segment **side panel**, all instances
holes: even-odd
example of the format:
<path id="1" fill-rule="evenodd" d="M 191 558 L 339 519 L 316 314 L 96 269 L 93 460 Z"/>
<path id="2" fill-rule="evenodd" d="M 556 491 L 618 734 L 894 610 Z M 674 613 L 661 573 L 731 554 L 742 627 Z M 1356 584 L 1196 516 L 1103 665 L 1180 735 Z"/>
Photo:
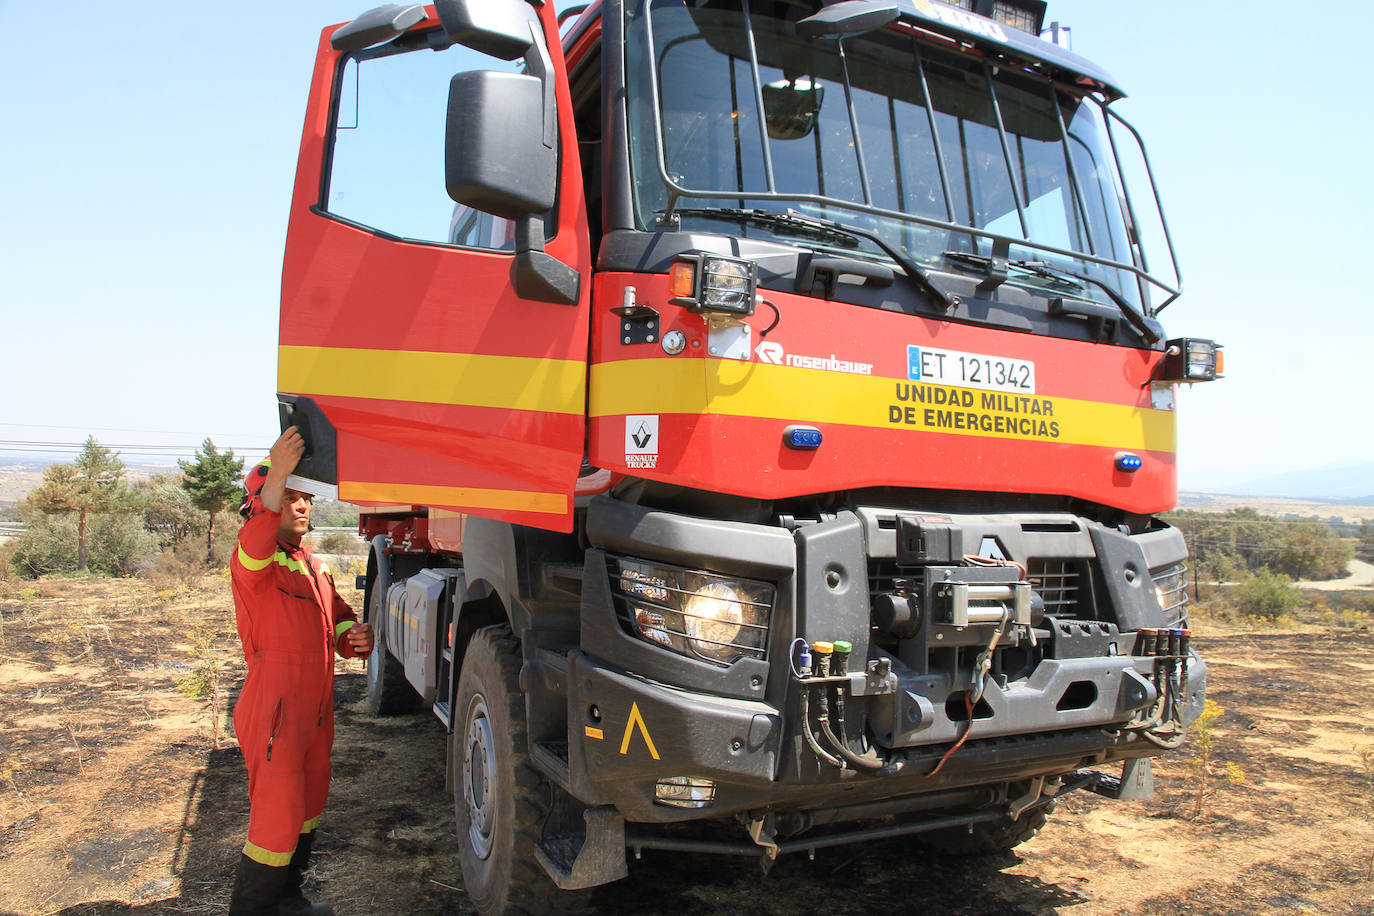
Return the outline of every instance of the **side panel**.
<path id="1" fill-rule="evenodd" d="M 575 307 L 519 298 L 512 283 L 513 253 L 403 240 L 325 214 L 323 197 L 334 97 L 354 84 L 339 78 L 344 57 L 330 48 L 328 28 L 321 39 L 302 141 L 283 267 L 278 392 L 312 397 L 337 431 L 339 498 L 363 505 L 428 505 L 557 530 L 570 530 L 573 489 L 584 451 L 587 321 L 590 284 L 583 281 Z M 557 219 L 546 252 L 588 277 L 590 269 L 586 216 L 566 76 L 552 5 L 539 10 L 553 64 L 561 152 Z M 440 169 L 433 194 L 446 200 Z M 415 31 L 437 27 L 433 12 Z M 422 127 L 442 136 L 443 122 Z"/>
<path id="2" fill-rule="evenodd" d="M 662 335 L 681 330 L 687 344 L 681 353 L 669 356 L 658 342 L 626 344 L 618 316 L 598 313 L 594 330 L 590 389 L 591 461 L 601 467 L 672 483 L 766 499 L 863 487 L 887 486 L 1066 495 L 1146 514 L 1169 509 L 1176 501 L 1175 414 L 1153 406 L 1149 381 L 1161 354 L 927 319 L 768 290 L 764 296 L 779 309 L 777 327 L 762 337 L 775 317 L 766 305 L 750 318 L 748 339 L 729 341 L 743 360 L 712 354 L 713 340 L 702 318 L 668 304 L 665 276 L 607 273 L 597 277 L 597 302 L 620 302 L 626 286 L 635 286 L 637 301 L 661 312 Z M 814 426 L 824 435 L 819 449 L 798 452 L 784 444 L 784 431 L 792 424 Z M 1116 455 L 1124 450 L 1142 457 L 1142 467 L 1133 473 L 1116 469 Z M 957 376 L 961 354 L 970 385 Z M 1015 386 L 1005 377 L 1010 366 L 1017 368 Z M 974 376 L 975 357 L 988 357 Z"/>

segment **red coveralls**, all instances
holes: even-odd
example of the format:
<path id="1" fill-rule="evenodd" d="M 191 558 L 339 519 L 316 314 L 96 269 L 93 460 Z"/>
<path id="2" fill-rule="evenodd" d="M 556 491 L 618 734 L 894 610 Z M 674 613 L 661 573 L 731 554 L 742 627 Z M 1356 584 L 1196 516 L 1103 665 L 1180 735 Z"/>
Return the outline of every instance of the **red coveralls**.
<path id="1" fill-rule="evenodd" d="M 333 655 L 355 656 L 343 634 L 357 622 L 356 614 L 337 593 L 327 567 L 303 547 L 292 547 L 277 540 L 282 513 L 267 510 L 257 492 L 252 494 L 231 567 L 237 624 L 247 663 L 247 678 L 233 713 L 234 728 L 249 771 L 250 819 L 245 855 L 266 866 L 287 866 L 301 836 L 313 832 L 327 800 L 333 735 Z"/>

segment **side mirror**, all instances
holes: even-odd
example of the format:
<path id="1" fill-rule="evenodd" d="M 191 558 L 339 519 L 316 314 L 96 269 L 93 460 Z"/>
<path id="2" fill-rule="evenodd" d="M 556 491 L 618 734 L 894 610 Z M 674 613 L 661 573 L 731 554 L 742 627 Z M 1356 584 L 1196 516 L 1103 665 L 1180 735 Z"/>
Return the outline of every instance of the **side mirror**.
<path id="1" fill-rule="evenodd" d="M 394 39 L 419 22 L 426 18 L 423 6 L 391 4 L 369 10 L 338 29 L 331 35 L 331 46 L 338 51 L 356 51 Z"/>
<path id="2" fill-rule="evenodd" d="M 545 88 L 538 76 L 490 71 L 471 71 L 454 75 L 450 84 L 445 144 L 445 171 L 447 192 L 454 201 L 513 221 L 551 209 L 556 199 L 557 149 L 541 142 L 545 131 Z"/>
<path id="3" fill-rule="evenodd" d="M 533 41 L 530 26 L 532 20 L 528 4 L 519 0 L 435 0 L 435 8 L 445 33 L 455 42 L 493 57 L 505 60 L 517 60 L 525 55 Z"/>
<path id="4" fill-rule="evenodd" d="M 809 135 L 813 129 L 824 98 L 824 88 L 809 78 L 803 77 L 786 80 L 779 80 L 762 86 L 762 96 L 768 135 L 773 139 L 786 140 L 800 139 Z"/>

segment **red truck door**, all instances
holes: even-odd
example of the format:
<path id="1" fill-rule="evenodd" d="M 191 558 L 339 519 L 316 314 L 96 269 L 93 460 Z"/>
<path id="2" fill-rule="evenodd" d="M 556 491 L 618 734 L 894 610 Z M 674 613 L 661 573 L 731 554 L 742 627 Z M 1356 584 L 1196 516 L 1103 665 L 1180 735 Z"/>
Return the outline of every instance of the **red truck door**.
<path id="1" fill-rule="evenodd" d="M 278 390 L 284 401 L 310 400 L 328 423 L 311 425 L 314 436 L 332 426 L 339 498 L 363 505 L 411 504 L 445 508 L 555 530 L 571 530 L 572 493 L 584 451 L 590 260 L 586 214 L 566 74 L 553 7 L 522 4 L 542 64 L 546 106 L 556 104 L 542 139 L 556 143 L 556 203 L 543 222 L 544 251 L 572 283 L 563 303 L 516 286 L 515 222 L 453 203 L 445 189 L 445 119 L 451 78 L 456 74 L 494 70 L 518 74 L 530 67 L 450 43 L 432 7 L 391 42 L 342 52 L 331 45 L 334 26 L 322 34 L 309 100 L 288 228 L 280 316 Z"/>

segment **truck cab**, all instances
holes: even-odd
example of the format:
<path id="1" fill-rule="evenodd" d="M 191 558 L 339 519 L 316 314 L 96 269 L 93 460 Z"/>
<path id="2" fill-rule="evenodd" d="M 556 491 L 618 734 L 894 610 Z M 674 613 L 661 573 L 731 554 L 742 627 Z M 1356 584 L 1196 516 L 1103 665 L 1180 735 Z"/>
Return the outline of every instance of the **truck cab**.
<path id="1" fill-rule="evenodd" d="M 1159 313 L 1179 295 L 1178 269 L 1140 136 L 1110 108 L 1124 93 L 1100 67 L 1040 37 L 1041 1 L 608 0 L 566 12 L 525 0 L 451 0 L 430 6 L 384 6 L 322 33 L 303 134 L 283 272 L 278 389 L 282 421 L 303 427 L 311 447 L 297 474 L 359 506 L 372 551 L 362 588 L 379 639 L 367 673 L 376 712 L 429 706 L 452 735 L 450 770 L 466 890 L 482 911 L 558 909 L 569 894 L 627 875 L 627 847 L 730 852 L 762 859 L 898 834 L 969 853 L 1005 849 L 1034 834 L 1062 793 L 1084 788 L 1117 798 L 1149 796 L 1150 758 L 1179 745 L 1205 701 L 1205 665 L 1189 643 L 1182 536 L 1156 516 L 1176 503 L 1175 386 L 1218 377 L 1220 348 L 1209 339 L 1166 336 Z"/>

